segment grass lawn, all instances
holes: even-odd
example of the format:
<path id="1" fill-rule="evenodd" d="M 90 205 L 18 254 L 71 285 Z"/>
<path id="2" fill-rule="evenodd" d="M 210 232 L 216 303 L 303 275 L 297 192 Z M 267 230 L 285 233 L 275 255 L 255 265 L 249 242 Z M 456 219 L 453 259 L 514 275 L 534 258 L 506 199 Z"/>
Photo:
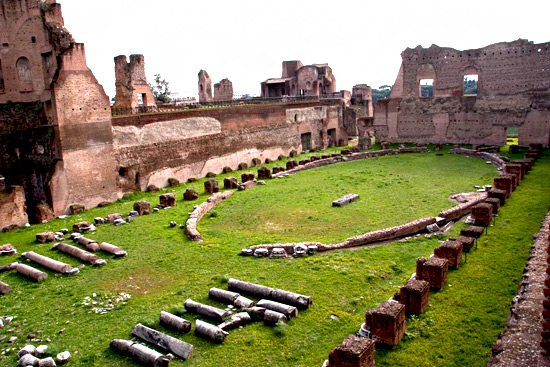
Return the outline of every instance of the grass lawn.
<path id="1" fill-rule="evenodd" d="M 50 272 L 47 280 L 40 284 L 32 283 L 14 273 L 0 274 L 0 279 L 12 286 L 14 292 L 0 298 L 0 314 L 16 315 L 18 323 L 11 332 L 0 330 L 0 335 L 19 336 L 14 347 L 0 339 L 0 351 L 24 345 L 29 333 L 51 339 L 50 348 L 53 353 L 69 349 L 73 355 L 70 366 L 135 366 L 133 362 L 109 352 L 108 343 L 112 338 L 129 338 L 134 324 L 142 322 L 166 332 L 157 322 L 160 310 L 182 312 L 183 301 L 188 298 L 213 305 L 224 306 L 208 300 L 208 289 L 214 286 L 225 288 L 228 276 L 311 295 L 314 305 L 285 327 L 271 328 L 258 323 L 231 332 L 223 345 L 213 345 L 190 334 L 179 337 L 196 346 L 195 355 L 187 362 L 173 361 L 173 366 L 321 366 L 330 351 L 348 335 L 357 331 L 366 310 L 389 298 L 414 272 L 416 257 L 429 255 L 442 237 L 420 238 L 386 246 L 323 254 L 301 259 L 268 260 L 236 256 L 242 247 L 265 242 L 309 240 L 333 242 L 364 232 L 435 214 L 453 205 L 447 198 L 452 193 L 468 191 L 475 185 L 490 184 L 496 168 L 480 160 L 445 154 L 441 156 L 432 153 L 391 156 L 333 165 L 299 173 L 293 177 L 267 181 L 267 185 L 236 194 L 216 208 L 213 215 L 205 217 L 198 226 L 206 241 L 197 244 L 187 240 L 182 229 L 167 227 L 171 220 L 184 223 L 195 202 L 181 201 L 185 187 L 193 186 L 201 193 L 204 180 L 174 188 L 178 199 L 177 207 L 139 218 L 124 226 L 102 225 L 91 238 L 116 244 L 129 252 L 129 258 L 115 259 L 102 255 L 109 263 L 103 268 L 86 267 L 75 277 L 56 276 Z M 414 325 L 407 341 L 391 352 L 378 352 L 376 365 L 387 365 L 406 356 L 418 366 L 428 359 L 426 349 L 434 353 L 453 354 L 455 363 L 462 354 L 456 349 L 475 350 L 469 364 L 482 365 L 506 318 L 508 308 L 527 256 L 530 236 L 535 233 L 549 204 L 540 198 L 549 193 L 542 174 L 550 167 L 547 159 L 538 163 L 504 209 L 497 225 L 483 241 L 479 250 L 468 257 L 468 264 L 448 276 L 453 287 L 432 295 L 432 308 L 412 324 L 428 324 L 434 337 L 415 336 Z M 34 235 L 39 232 L 71 227 L 73 223 L 116 212 L 127 213 L 138 198 L 158 203 L 158 194 L 137 193 L 105 208 L 96 208 L 68 218 L 0 235 L 0 243 L 13 243 L 20 252 L 32 250 L 76 266 L 80 263 L 65 255 L 50 250 L 51 245 L 34 243 Z M 485 273 L 479 275 L 477 265 L 496 269 L 506 278 L 497 284 L 487 282 L 482 291 L 492 299 L 490 315 L 478 315 L 477 325 L 467 318 L 474 318 L 469 305 L 476 302 L 461 300 L 470 289 L 460 284 L 460 279 L 484 283 Z M 96 314 L 81 304 L 87 295 L 115 295 L 120 292 L 132 294 L 131 300 L 106 314 Z M 455 318 L 451 324 L 474 329 L 479 338 L 464 338 L 464 346 L 444 350 L 465 332 L 459 328 L 452 329 L 438 318 L 451 313 Z M 361 194 L 360 200 L 344 208 L 331 208 L 330 201 L 351 192 Z M 495 246 L 506 265 L 490 262 L 481 256 Z M 511 224 L 503 234 L 503 249 L 491 243 L 507 219 Z M 11 351 L 0 357 L 0 367 L 16 364 L 16 351 Z M 15 259 L 0 257 L 0 266 Z M 183 317 L 193 320 L 193 315 L 184 313 Z M 476 275 L 460 275 L 467 270 Z M 431 355 L 430 361 L 437 363 L 438 359 Z M 456 305 L 467 305 L 464 311 Z"/>

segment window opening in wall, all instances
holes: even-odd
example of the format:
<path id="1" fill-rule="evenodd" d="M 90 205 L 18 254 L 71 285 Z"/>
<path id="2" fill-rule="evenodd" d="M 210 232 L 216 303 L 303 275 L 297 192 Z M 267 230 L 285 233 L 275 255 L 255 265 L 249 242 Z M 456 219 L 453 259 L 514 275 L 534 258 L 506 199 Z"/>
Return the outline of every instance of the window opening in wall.
<path id="1" fill-rule="evenodd" d="M 36 37 L 34 36 L 31 37 L 31 42 L 34 43 L 36 43 Z"/>
<path id="2" fill-rule="evenodd" d="M 337 142 L 336 129 L 332 128 L 334 129 L 328 129 L 327 132 L 327 139 L 328 147 L 332 147 L 338 145 L 336 144 Z"/>
<path id="3" fill-rule="evenodd" d="M 16 65 L 19 81 L 19 90 L 22 92 L 27 92 L 33 90 L 32 82 L 31 65 L 29 60 L 25 57 L 22 57 L 17 60 Z"/>
<path id="4" fill-rule="evenodd" d="M 476 96 L 478 91 L 478 75 L 476 74 L 472 74 L 464 76 L 463 93 L 464 96 Z"/>
<path id="5" fill-rule="evenodd" d="M 144 104 L 144 94 L 138 94 L 137 97 L 138 101 L 138 105 L 141 106 L 145 105 Z"/>
<path id="6" fill-rule="evenodd" d="M 303 152 L 311 150 L 311 133 L 303 133 L 305 134 L 301 134 L 302 150 Z"/>
<path id="7" fill-rule="evenodd" d="M 507 145 L 517 145 L 518 143 L 518 138 L 519 132 L 517 127 L 507 127 L 506 130 L 506 141 Z"/>
<path id="8" fill-rule="evenodd" d="M 428 98 L 433 97 L 433 87 L 434 79 L 421 79 L 419 83 L 419 91 L 420 97 L 424 98 Z"/>

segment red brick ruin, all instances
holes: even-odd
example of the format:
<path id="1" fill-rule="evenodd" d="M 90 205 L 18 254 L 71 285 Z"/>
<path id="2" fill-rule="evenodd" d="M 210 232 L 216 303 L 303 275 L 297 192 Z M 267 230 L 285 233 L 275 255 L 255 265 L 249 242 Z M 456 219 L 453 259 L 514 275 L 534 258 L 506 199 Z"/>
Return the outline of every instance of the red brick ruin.
<path id="1" fill-rule="evenodd" d="M 229 79 L 225 78 L 220 81 L 220 82 L 215 84 L 214 87 L 214 100 L 217 101 L 228 101 L 233 99 L 233 87 L 232 83 Z"/>
<path id="2" fill-rule="evenodd" d="M 127 109 L 128 113 L 149 112 L 156 112 L 156 104 L 153 93 L 147 81 L 145 73 L 145 63 L 143 55 L 131 55 L 129 64 L 125 55 L 115 57 L 116 94 L 113 108 L 118 110 Z"/>
<path id="3" fill-rule="evenodd" d="M 378 141 L 428 143 L 459 143 L 504 145 L 506 141 L 506 130 L 510 127 L 518 128 L 519 145 L 525 146 L 535 143 L 550 146 L 550 43 L 535 44 L 526 40 L 520 39 L 513 42 L 498 43 L 483 48 L 463 51 L 433 45 L 427 49 L 419 46 L 413 49 L 407 48 L 402 54 L 402 63 L 389 99 L 377 101 L 374 127 Z M 477 79 L 477 93 L 465 93 L 465 77 Z M 423 96 L 421 84 L 432 84 L 432 92 Z"/>

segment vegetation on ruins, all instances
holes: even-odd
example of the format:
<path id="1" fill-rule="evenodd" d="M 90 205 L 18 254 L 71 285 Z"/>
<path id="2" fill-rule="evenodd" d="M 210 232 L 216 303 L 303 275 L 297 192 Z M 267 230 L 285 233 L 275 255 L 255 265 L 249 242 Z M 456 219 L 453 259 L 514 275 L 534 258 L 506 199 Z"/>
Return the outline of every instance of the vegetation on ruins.
<path id="1" fill-rule="evenodd" d="M 372 89 L 372 101 L 373 105 L 375 104 L 376 100 L 380 99 L 384 99 L 388 98 L 391 93 L 392 87 L 388 85 L 384 85 L 379 87 L 379 89 Z"/>
<path id="2" fill-rule="evenodd" d="M 108 262 L 103 268 L 85 267 L 76 277 L 50 276 L 44 283 L 33 284 L 13 273 L 0 274 L 0 279 L 13 287 L 13 292 L 1 298 L 2 310 L 17 317 L 18 324 L 13 333 L 19 338 L 15 344 L 7 344 L 7 338 L 0 340 L 1 351 L 24 345 L 29 335 L 51 339 L 50 352 L 72 351 L 71 366 L 136 366 L 132 362 L 108 351 L 109 341 L 114 338 L 129 338 L 131 330 L 138 322 L 168 332 L 158 322 L 159 311 L 166 310 L 193 321 L 194 316 L 183 312 L 183 301 L 187 298 L 221 307 L 219 303 L 208 300 L 208 288 L 213 287 L 226 288 L 229 276 L 310 295 L 314 305 L 286 325 L 273 328 L 257 323 L 232 331 L 223 345 L 214 345 L 190 334 L 178 336 L 197 347 L 193 357 L 185 362 L 174 360 L 173 366 L 321 366 L 330 351 L 348 335 L 356 332 L 363 321 L 365 311 L 390 297 L 414 273 L 416 257 L 429 255 L 445 236 L 412 238 L 387 245 L 321 254 L 305 258 L 272 260 L 238 257 L 241 248 L 264 242 L 315 240 L 327 242 L 434 214 L 453 205 L 447 198 L 452 193 L 472 190 L 472 185 L 489 184 L 497 173 L 494 167 L 480 160 L 446 154 L 440 155 L 433 153 L 390 156 L 337 164 L 299 173 L 291 177 L 267 181 L 267 185 L 240 192 L 227 199 L 198 224 L 205 242 L 195 243 L 188 240 L 182 230 L 168 226 L 171 220 L 184 223 L 193 206 L 207 199 L 203 193 L 197 201 L 182 201 L 185 188 L 192 187 L 202 194 L 204 178 L 175 187 L 161 189 L 161 193 L 175 192 L 177 207 L 136 218 L 125 226 L 102 225 L 88 237 L 116 244 L 128 252 L 128 258 L 115 259 L 102 255 Z M 410 318 L 406 339 L 393 350 L 377 350 L 376 366 L 427 366 L 486 365 L 491 346 L 504 324 L 528 255 L 532 238 L 550 204 L 550 182 L 544 177 L 550 168 L 550 159 L 542 158 L 501 210 L 496 223 L 460 268 L 449 273 L 448 287 L 430 295 L 431 305 L 426 313 L 414 319 Z M 34 241 L 35 233 L 71 227 L 73 223 L 112 213 L 128 213 L 135 201 L 144 199 L 156 205 L 159 193 L 138 192 L 103 208 L 96 208 L 66 218 L 0 235 L 0 243 L 12 243 L 22 252 L 31 250 L 77 266 L 77 261 Z M 96 313 L 86 300 L 115 300 L 121 293 L 132 295 L 104 313 Z M 350 192 L 361 194 L 361 200 L 342 208 L 331 208 L 330 201 Z M 0 358 L 0 366 L 15 365 L 17 350 L 11 350 Z M 217 176 L 218 180 L 242 173 L 234 172 Z M 0 258 L 0 265 L 12 262 L 15 258 Z M 267 166 L 284 165 L 284 161 L 277 161 Z M 451 235 L 458 233 L 461 224 L 453 229 Z M 294 159 L 306 159 L 309 154 Z"/>
<path id="3" fill-rule="evenodd" d="M 154 84 L 148 84 L 153 92 L 155 100 L 159 102 L 167 103 L 171 102 L 169 84 L 171 84 L 164 79 L 159 73 L 154 76 Z"/>

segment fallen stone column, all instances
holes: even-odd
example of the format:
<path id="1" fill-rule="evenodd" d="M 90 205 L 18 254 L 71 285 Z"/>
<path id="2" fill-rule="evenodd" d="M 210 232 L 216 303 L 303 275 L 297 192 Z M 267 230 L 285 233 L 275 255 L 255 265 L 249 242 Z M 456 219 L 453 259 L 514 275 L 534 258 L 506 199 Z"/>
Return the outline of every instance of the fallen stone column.
<path id="1" fill-rule="evenodd" d="M 351 335 L 346 338 L 342 344 L 332 350 L 329 355 L 328 367 L 375 367 L 375 343 L 372 339 L 360 337 L 355 335 Z"/>
<path id="2" fill-rule="evenodd" d="M 28 266 L 24 264 L 17 264 L 15 268 L 16 272 L 27 277 L 37 282 L 41 282 L 42 281 L 48 277 L 47 273 L 41 271 L 32 267 Z"/>
<path id="3" fill-rule="evenodd" d="M 251 188 L 257 186 L 257 182 L 255 181 L 247 181 L 240 184 L 238 185 L 238 189 L 239 191 L 243 191 Z"/>
<path id="4" fill-rule="evenodd" d="M 288 319 L 284 314 L 272 310 L 266 309 L 263 315 L 263 319 L 266 325 L 274 325 L 280 322 L 284 323 L 288 323 Z"/>
<path id="5" fill-rule="evenodd" d="M 79 272 L 77 268 L 72 268 L 69 264 L 63 263 L 45 256 L 36 253 L 31 251 L 28 252 L 24 253 L 23 252 L 22 256 L 43 266 L 50 270 L 69 275 L 74 275 Z"/>
<path id="6" fill-rule="evenodd" d="M 185 360 L 191 356 L 193 351 L 193 345 L 190 344 L 158 331 L 145 326 L 141 324 L 137 324 L 131 334 L 155 346 L 165 350 Z"/>
<path id="7" fill-rule="evenodd" d="M 4 295 L 10 293 L 12 290 L 12 288 L 7 284 L 1 281 L 0 282 L 0 295 Z"/>
<path id="8" fill-rule="evenodd" d="M 195 334 L 208 340 L 216 343 L 220 344 L 224 341 L 226 336 L 229 335 L 228 333 L 217 326 L 198 320 L 197 319 L 195 329 Z"/>
<path id="9" fill-rule="evenodd" d="M 255 302 L 249 299 L 244 297 L 237 293 L 216 288 L 211 288 L 209 292 L 209 297 L 214 300 L 222 302 L 231 304 L 239 308 L 248 308 L 254 306 Z"/>
<path id="10" fill-rule="evenodd" d="M 100 250 L 109 253 L 113 255 L 115 255 L 115 257 L 125 257 L 127 256 L 127 252 L 116 246 L 106 242 L 103 242 L 99 244 L 99 246 Z"/>
<path id="11" fill-rule="evenodd" d="M 332 204 L 333 207 L 340 207 L 351 203 L 359 199 L 361 197 L 357 194 L 348 194 L 338 199 L 333 201 Z"/>
<path id="12" fill-rule="evenodd" d="M 266 298 L 270 299 L 295 306 L 301 309 L 306 309 L 310 307 L 312 303 L 311 297 L 283 290 L 271 288 L 256 284 L 242 281 L 231 278 L 228 283 L 228 288 L 231 289 L 245 292 L 262 298 Z"/>
<path id="13" fill-rule="evenodd" d="M 246 312 L 242 312 L 232 316 L 230 319 L 219 325 L 217 326 L 221 329 L 225 331 L 231 330 L 247 324 L 252 322 L 252 319 L 250 315 Z"/>
<path id="14" fill-rule="evenodd" d="M 78 259 L 86 262 L 92 265 L 97 266 L 102 266 L 106 264 L 105 260 L 101 259 L 96 255 L 88 252 L 76 247 L 63 243 L 56 243 L 52 248 L 52 250 L 58 250 L 63 253 L 68 254 Z"/>
<path id="15" fill-rule="evenodd" d="M 77 241 L 79 244 L 85 247 L 89 250 L 95 252 L 100 251 L 100 247 L 96 241 L 89 239 L 85 237 L 79 237 Z"/>
<path id="16" fill-rule="evenodd" d="M 298 316 L 298 310 L 296 307 L 268 300 L 262 299 L 257 304 L 258 307 L 261 307 L 284 314 L 289 320 Z"/>
<path id="17" fill-rule="evenodd" d="M 14 262 L 16 263 L 7 264 L 7 265 L 0 266 L 0 273 L 1 273 L 13 270 L 17 267 L 15 266 L 19 263 Z"/>
<path id="18" fill-rule="evenodd" d="M 191 329 L 191 322 L 165 311 L 161 311 L 159 319 L 160 319 L 160 324 L 169 329 L 177 332 L 184 333 L 188 333 Z"/>
<path id="19" fill-rule="evenodd" d="M 223 322 L 230 314 L 229 312 L 215 307 L 199 303 L 194 301 L 190 299 L 188 299 L 184 302 L 184 306 L 187 312 L 195 313 L 208 318 L 215 320 L 219 322 Z"/>
<path id="20" fill-rule="evenodd" d="M 145 346 L 128 340 L 115 339 L 110 342 L 110 349 L 117 353 L 130 358 L 139 364 L 146 367 L 164 367 L 169 365 L 169 359 L 163 355 Z"/>

